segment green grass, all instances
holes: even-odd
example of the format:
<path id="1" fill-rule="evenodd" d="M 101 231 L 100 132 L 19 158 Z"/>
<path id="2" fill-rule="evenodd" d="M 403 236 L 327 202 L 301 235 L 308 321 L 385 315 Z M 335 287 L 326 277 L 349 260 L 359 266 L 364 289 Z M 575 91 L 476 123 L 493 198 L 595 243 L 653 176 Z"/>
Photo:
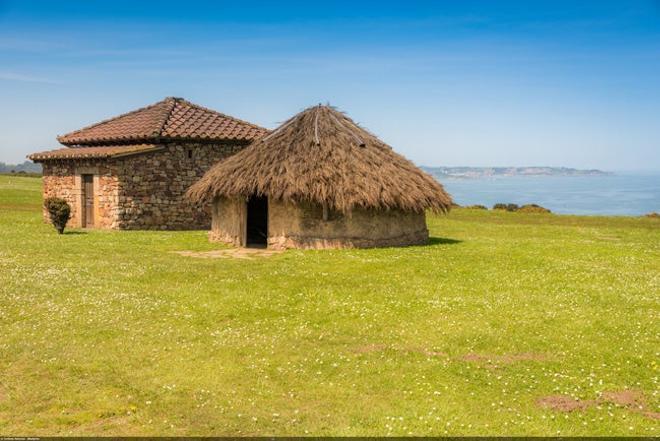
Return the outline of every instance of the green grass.
<path id="1" fill-rule="evenodd" d="M 651 435 L 660 436 L 657 419 L 643 412 L 658 411 L 658 365 L 660 294 L 660 222 L 656 219 L 557 216 L 455 209 L 449 216 L 428 218 L 432 241 L 429 246 L 367 250 L 295 251 L 253 260 L 181 257 L 174 251 L 218 249 L 202 232 L 152 232 L 76 231 L 60 236 L 40 219 L 40 179 L 1 176 L 0 181 L 0 435 Z M 644 410 L 602 402 L 583 411 L 561 412 L 542 408 L 536 401 L 550 395 L 563 394 L 594 401 L 604 392 L 632 389 L 644 397 Z"/>

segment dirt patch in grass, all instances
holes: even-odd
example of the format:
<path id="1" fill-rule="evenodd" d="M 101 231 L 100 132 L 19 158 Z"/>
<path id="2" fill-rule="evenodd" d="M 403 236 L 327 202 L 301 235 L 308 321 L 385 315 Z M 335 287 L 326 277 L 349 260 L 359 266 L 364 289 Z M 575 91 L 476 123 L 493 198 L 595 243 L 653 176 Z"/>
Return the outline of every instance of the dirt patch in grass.
<path id="1" fill-rule="evenodd" d="M 642 412 L 642 415 L 652 419 L 659 420 L 660 418 L 660 412 L 659 412 L 645 411 L 647 412 Z"/>
<path id="2" fill-rule="evenodd" d="M 595 406 L 608 403 L 631 410 L 651 419 L 660 419 L 660 412 L 649 411 L 645 410 L 645 402 L 643 392 L 632 390 L 624 390 L 622 391 L 614 391 L 604 392 L 600 398 L 593 400 L 579 400 L 566 395 L 552 395 L 539 398 L 536 402 L 538 406 L 548 409 L 561 412 L 582 411 Z"/>
<path id="3" fill-rule="evenodd" d="M 543 397 L 537 400 L 537 404 L 541 407 L 557 411 L 568 412 L 579 410 L 584 410 L 597 403 L 594 401 L 588 400 L 582 401 L 584 400 L 575 399 L 566 395 L 551 395 L 549 396 Z"/>
<path id="4" fill-rule="evenodd" d="M 174 253 L 187 257 L 214 259 L 216 258 L 225 259 L 233 258 L 238 259 L 245 259 L 249 260 L 261 257 L 269 257 L 283 252 L 283 250 L 260 249 L 256 248 L 230 248 L 232 249 L 215 250 L 202 252 L 190 251 L 177 251 Z"/>
<path id="5" fill-rule="evenodd" d="M 477 354 L 470 353 L 460 357 L 460 360 L 464 361 L 473 362 L 479 362 L 488 361 L 488 358 L 484 356 Z"/>
<path id="6" fill-rule="evenodd" d="M 619 406 L 626 407 L 634 407 L 643 406 L 644 402 L 644 398 L 642 393 L 638 391 L 628 390 L 623 391 L 609 392 L 604 392 L 601 397 L 600 402 L 607 402 L 615 404 Z"/>

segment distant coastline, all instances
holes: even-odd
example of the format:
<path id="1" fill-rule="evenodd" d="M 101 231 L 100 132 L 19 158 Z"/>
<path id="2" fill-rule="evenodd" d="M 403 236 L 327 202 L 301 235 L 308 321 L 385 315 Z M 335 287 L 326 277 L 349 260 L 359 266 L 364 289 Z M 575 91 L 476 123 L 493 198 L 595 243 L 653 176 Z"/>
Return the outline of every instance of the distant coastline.
<path id="1" fill-rule="evenodd" d="M 525 205 L 536 204 L 549 209 L 556 214 L 593 215 L 616 215 L 637 216 L 660 211 L 660 172 L 638 173 L 621 171 L 614 174 L 546 175 L 487 176 L 479 178 L 456 177 L 444 175 L 436 177 L 450 194 L 455 202 L 460 205 L 483 205 L 490 207 L 498 203 Z"/>
<path id="2" fill-rule="evenodd" d="M 531 166 L 527 167 L 467 167 L 463 166 L 453 167 L 435 167 L 421 166 L 421 168 L 436 178 L 459 178 L 472 179 L 498 177 L 535 176 L 602 176 L 613 175 L 613 173 L 595 169 L 579 169 L 564 167 Z M 26 161 L 21 164 L 7 164 L 0 161 L 0 173 L 41 173 L 41 165 L 30 161 Z"/>
<path id="3" fill-rule="evenodd" d="M 564 167 L 531 166 L 527 167 L 432 167 L 422 166 L 421 168 L 435 177 L 440 178 L 461 178 L 470 179 L 504 177 L 537 176 L 554 176 L 563 177 L 586 176 L 602 176 L 613 175 L 613 173 L 596 169 L 579 169 Z"/>

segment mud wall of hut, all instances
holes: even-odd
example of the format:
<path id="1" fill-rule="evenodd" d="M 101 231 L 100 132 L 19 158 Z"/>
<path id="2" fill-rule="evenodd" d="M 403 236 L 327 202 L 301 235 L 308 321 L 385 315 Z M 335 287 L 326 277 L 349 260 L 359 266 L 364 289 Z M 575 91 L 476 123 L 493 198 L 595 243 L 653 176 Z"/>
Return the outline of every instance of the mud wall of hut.
<path id="1" fill-rule="evenodd" d="M 428 242 L 428 233 L 424 213 L 405 212 L 397 210 L 384 211 L 355 209 L 347 216 L 331 210 L 324 216 L 322 207 L 314 204 L 293 204 L 274 201 L 269 203 L 268 247 L 276 249 L 289 248 L 363 248 L 422 244 Z"/>
<path id="2" fill-rule="evenodd" d="M 220 242 L 232 245 L 237 247 L 242 245 L 244 240 L 246 221 L 246 205 L 244 201 L 236 199 L 216 198 L 212 204 L 212 224 L 209 239 L 215 242 Z"/>
<path id="3" fill-rule="evenodd" d="M 325 248 L 363 248 L 422 244 L 428 242 L 428 233 L 424 213 L 403 212 L 398 210 L 383 211 L 369 210 L 355 210 L 348 216 L 330 210 L 324 218 L 323 207 L 312 204 L 292 204 L 270 200 L 268 206 L 268 247 L 273 249 L 300 248 L 318 249 Z M 213 223 L 209 238 L 213 241 L 226 243 L 240 247 L 244 242 L 247 211 L 245 201 L 219 198 L 213 202 Z"/>
<path id="4" fill-rule="evenodd" d="M 171 144 L 160 151 L 112 159 L 61 160 L 43 162 L 43 197 L 55 196 L 63 198 L 72 206 L 72 218 L 69 222 L 70 227 L 82 227 L 82 174 L 94 174 L 94 191 L 95 227 L 118 229 L 207 229 L 212 225 L 208 206 L 191 204 L 184 196 L 186 189 L 200 178 L 215 163 L 241 149 L 243 145 Z M 47 215 L 44 211 L 44 217 L 47 222 Z"/>

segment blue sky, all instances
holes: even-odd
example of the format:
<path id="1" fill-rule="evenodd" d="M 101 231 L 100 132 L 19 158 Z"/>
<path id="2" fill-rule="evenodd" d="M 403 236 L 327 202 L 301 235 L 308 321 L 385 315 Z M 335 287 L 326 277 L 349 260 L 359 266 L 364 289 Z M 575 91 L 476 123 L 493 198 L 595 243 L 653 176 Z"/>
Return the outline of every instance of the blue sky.
<path id="1" fill-rule="evenodd" d="M 419 165 L 546 165 L 612 169 L 660 170 L 660 3 L 656 1 L 545 1 L 521 2 L 491 1 L 433 1 L 231 2 L 173 1 L 0 1 L 0 161 L 20 163 L 29 152 L 58 147 L 54 136 L 170 96 L 177 96 L 271 128 L 303 108 L 323 101 L 337 106 Z"/>

